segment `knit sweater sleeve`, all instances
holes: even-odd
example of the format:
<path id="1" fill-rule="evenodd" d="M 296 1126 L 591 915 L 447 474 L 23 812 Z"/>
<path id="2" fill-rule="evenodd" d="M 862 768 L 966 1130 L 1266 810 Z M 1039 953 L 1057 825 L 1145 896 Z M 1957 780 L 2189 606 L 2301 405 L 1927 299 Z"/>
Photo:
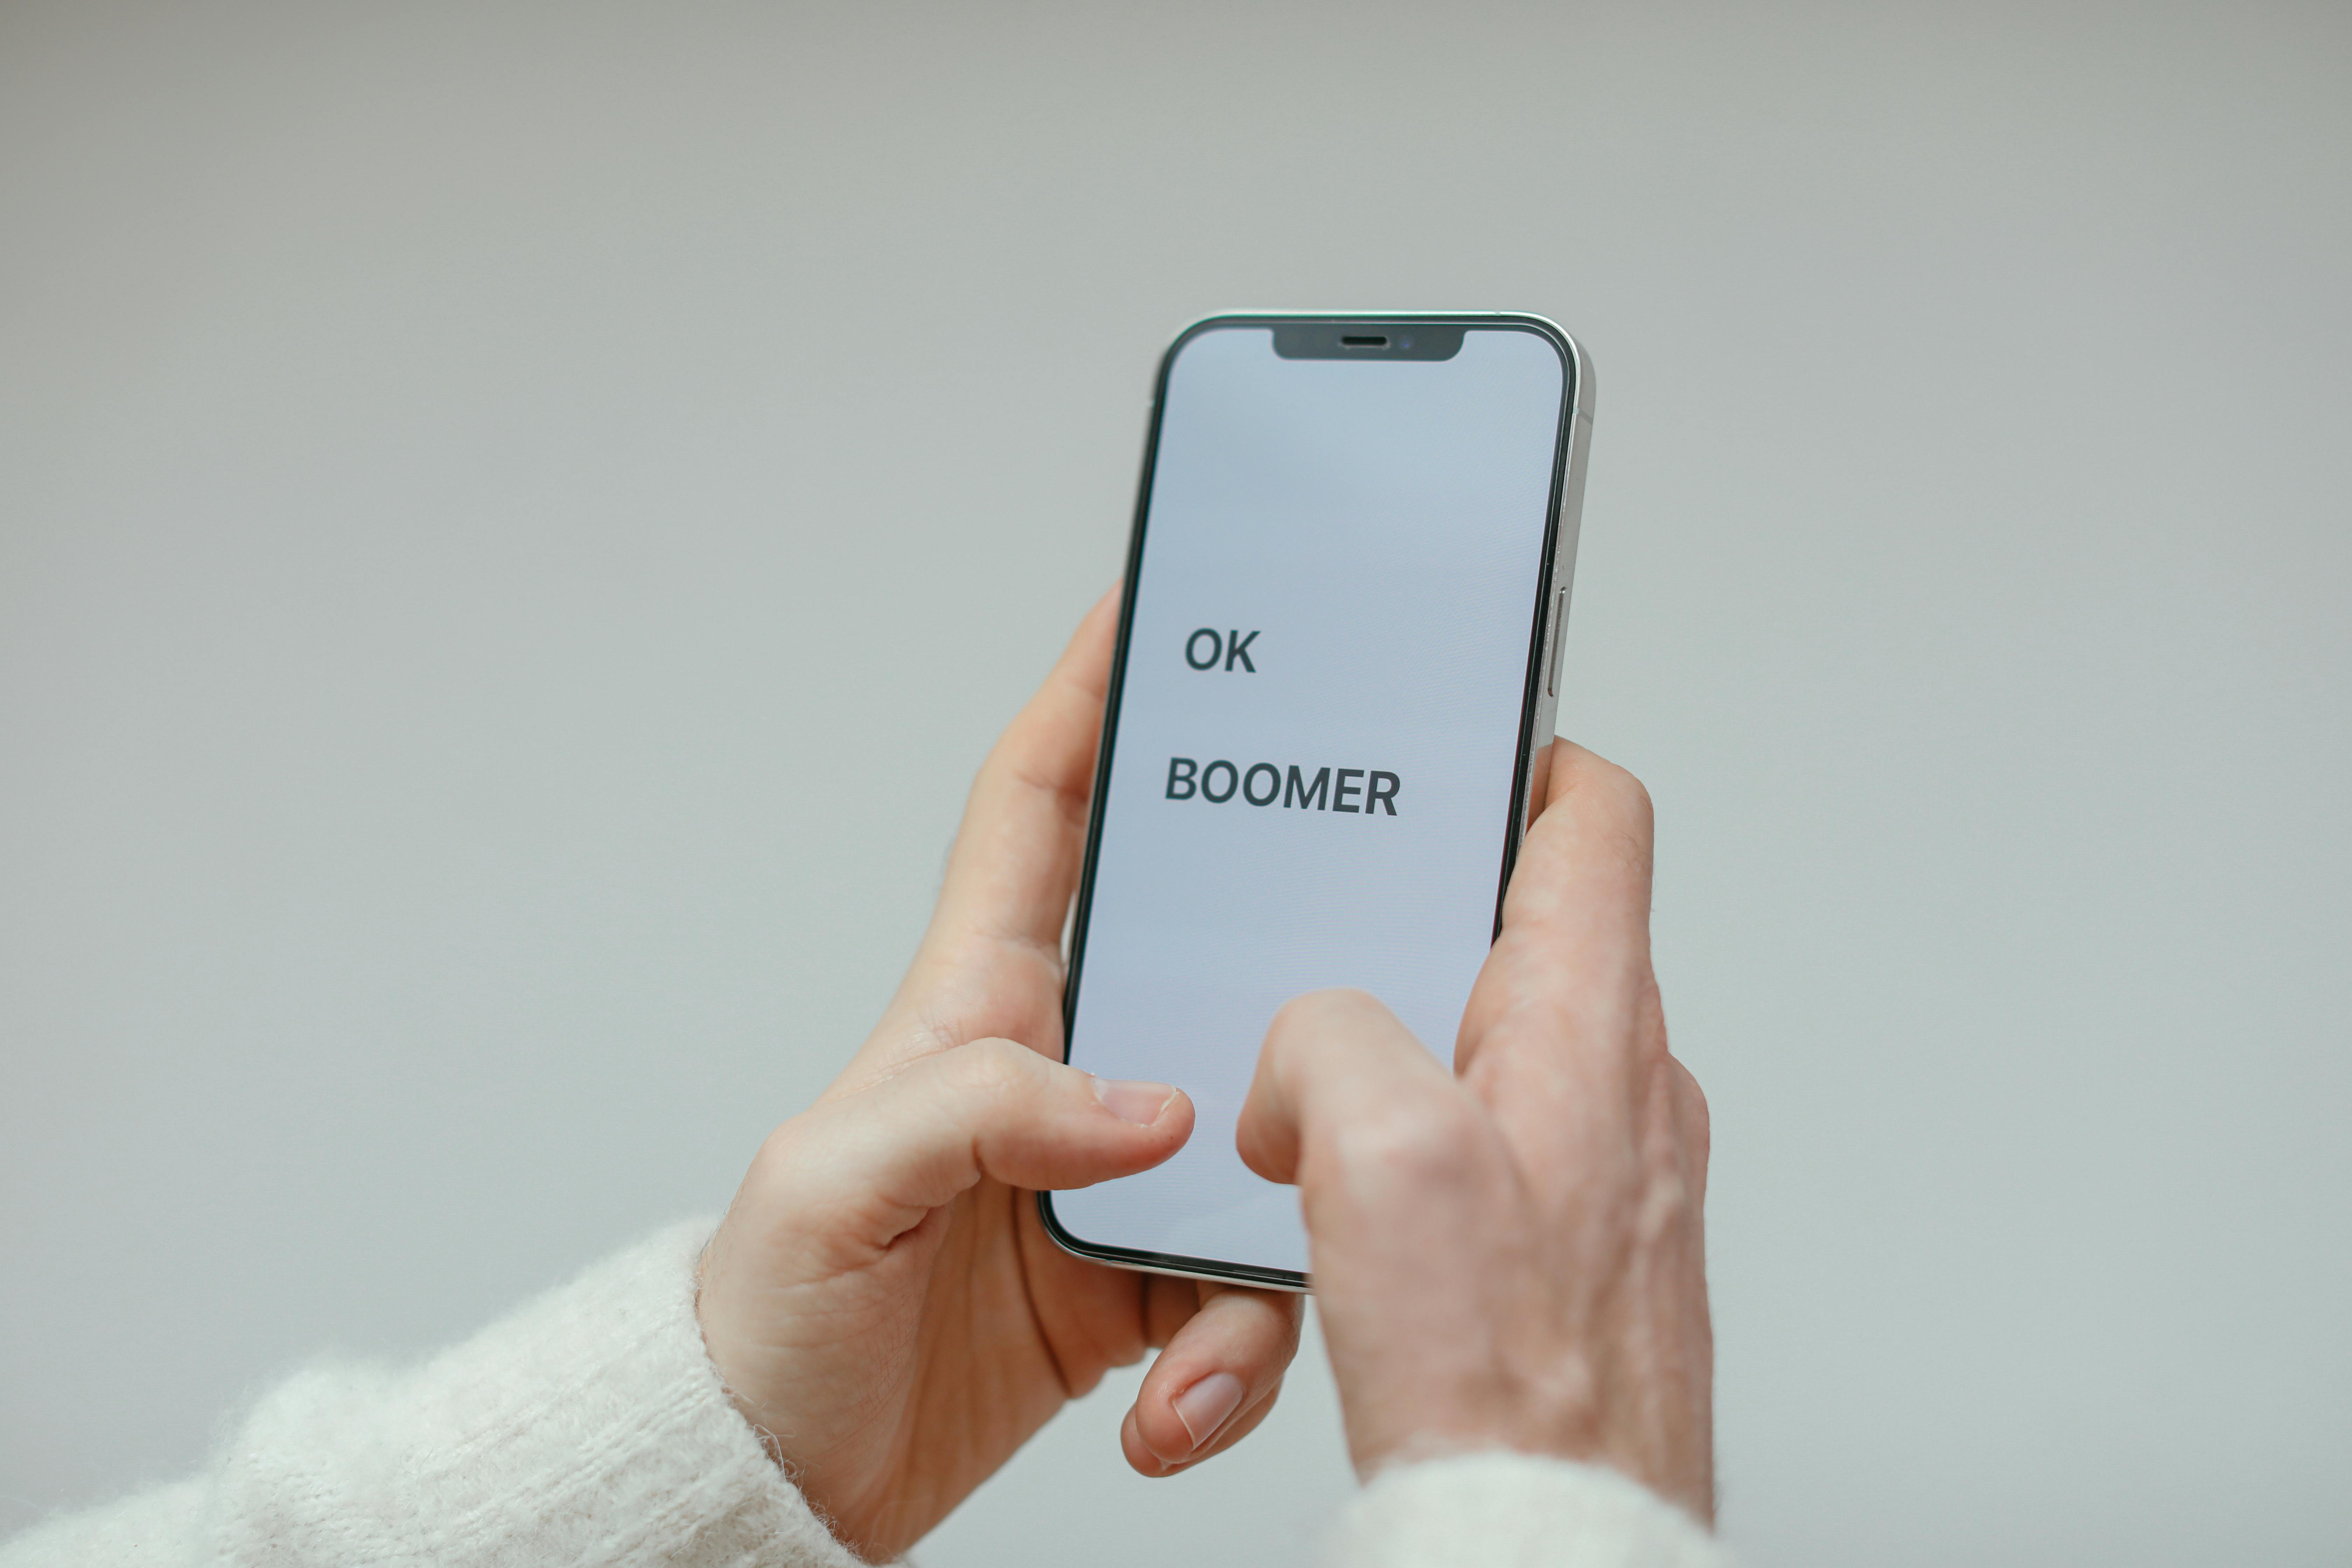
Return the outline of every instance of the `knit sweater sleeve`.
<path id="1" fill-rule="evenodd" d="M 1327 1568 L 1728 1568 L 1731 1560 L 1698 1523 L 1642 1486 L 1606 1468 L 1507 1453 L 1484 1453 L 1426 1461 L 1385 1470 L 1350 1501 L 1324 1540 L 1322 1556 Z"/>
<path id="2" fill-rule="evenodd" d="M 0 1568 L 268 1564 L 292 1568 L 388 1562 L 485 1568 L 551 1563 L 858 1568 L 732 1408 L 704 1351 L 693 1305 L 695 1258 L 710 1227 L 700 1222 L 656 1235 L 413 1372 L 337 1366 L 307 1371 L 266 1394 L 202 1477 L 47 1525 L 0 1548 Z"/>

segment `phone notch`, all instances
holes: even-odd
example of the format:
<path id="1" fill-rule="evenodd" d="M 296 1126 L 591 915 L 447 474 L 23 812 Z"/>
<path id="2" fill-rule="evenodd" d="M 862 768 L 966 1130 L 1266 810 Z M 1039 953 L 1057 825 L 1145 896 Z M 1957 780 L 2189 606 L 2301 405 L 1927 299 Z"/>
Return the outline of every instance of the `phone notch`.
<path id="1" fill-rule="evenodd" d="M 1277 323 L 1273 330 L 1276 353 L 1285 359 L 1360 359 L 1434 361 L 1451 360 L 1460 352 L 1465 329 L 1463 325 L 1420 321 L 1307 321 Z"/>

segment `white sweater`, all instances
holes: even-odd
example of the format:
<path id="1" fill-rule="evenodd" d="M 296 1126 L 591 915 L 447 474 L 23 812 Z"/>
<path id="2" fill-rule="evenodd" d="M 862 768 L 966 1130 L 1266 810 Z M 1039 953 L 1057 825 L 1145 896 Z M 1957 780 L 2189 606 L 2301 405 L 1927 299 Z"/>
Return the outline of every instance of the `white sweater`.
<path id="1" fill-rule="evenodd" d="M 704 1351 L 693 1308 L 695 1259 L 711 1227 L 701 1222 L 664 1231 L 413 1372 L 347 1368 L 305 1372 L 268 1394 L 203 1476 L 47 1524 L 0 1547 L 0 1568 L 47 1565 L 338 1565 L 390 1563 L 465 1568 L 546 1563 L 858 1568 L 730 1405 Z M 1325 1542 L 1325 1561 L 1349 1568 L 1720 1568 L 1726 1559 L 1696 1523 L 1630 1480 L 1599 1468 L 1498 1454 L 1432 1461 L 1386 1472 L 1349 1504 Z"/>

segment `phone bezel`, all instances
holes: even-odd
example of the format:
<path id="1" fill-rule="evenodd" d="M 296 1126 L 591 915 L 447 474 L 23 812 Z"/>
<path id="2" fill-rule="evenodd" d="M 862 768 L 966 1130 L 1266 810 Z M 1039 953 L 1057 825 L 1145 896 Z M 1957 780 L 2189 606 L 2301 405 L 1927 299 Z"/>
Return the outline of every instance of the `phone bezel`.
<path id="1" fill-rule="evenodd" d="M 1500 935 L 1503 903 L 1526 825 L 1538 721 L 1555 709 L 1549 685 L 1554 644 L 1565 632 L 1566 602 L 1554 603 L 1564 531 L 1572 540 L 1578 521 L 1570 510 L 1580 501 L 1582 457 L 1591 408 L 1590 363 L 1575 339 L 1546 317 L 1515 312 L 1432 312 L 1234 311 L 1202 318 L 1180 331 L 1161 357 L 1157 372 L 1122 584 L 1118 632 L 1094 774 L 1085 855 L 1072 924 L 1063 1005 L 1062 1059 L 1070 1060 L 1075 1004 L 1080 979 L 1168 387 L 1175 360 L 1188 342 L 1205 332 L 1236 327 L 1276 327 L 1287 324 L 1453 325 L 1530 331 L 1549 342 L 1562 360 L 1563 380 L 1542 553 L 1532 601 L 1517 759 L 1496 888 L 1494 935 Z M 1310 1289 L 1309 1276 L 1297 1271 L 1086 1242 L 1060 1225 L 1048 1191 L 1037 1194 L 1038 1213 L 1048 1236 L 1065 1250 L 1086 1259 L 1148 1272 L 1297 1291 Z"/>

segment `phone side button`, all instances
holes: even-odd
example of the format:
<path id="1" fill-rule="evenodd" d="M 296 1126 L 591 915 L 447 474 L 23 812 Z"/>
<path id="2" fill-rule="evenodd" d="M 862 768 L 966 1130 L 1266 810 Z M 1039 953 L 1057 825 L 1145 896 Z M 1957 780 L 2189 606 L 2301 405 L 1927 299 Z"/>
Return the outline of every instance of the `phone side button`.
<path id="1" fill-rule="evenodd" d="M 1557 685 L 1564 649 L 1567 588 L 1563 587 L 1557 593 L 1554 612 L 1551 618 L 1550 652 L 1546 685 L 1547 695 L 1557 697 Z"/>

